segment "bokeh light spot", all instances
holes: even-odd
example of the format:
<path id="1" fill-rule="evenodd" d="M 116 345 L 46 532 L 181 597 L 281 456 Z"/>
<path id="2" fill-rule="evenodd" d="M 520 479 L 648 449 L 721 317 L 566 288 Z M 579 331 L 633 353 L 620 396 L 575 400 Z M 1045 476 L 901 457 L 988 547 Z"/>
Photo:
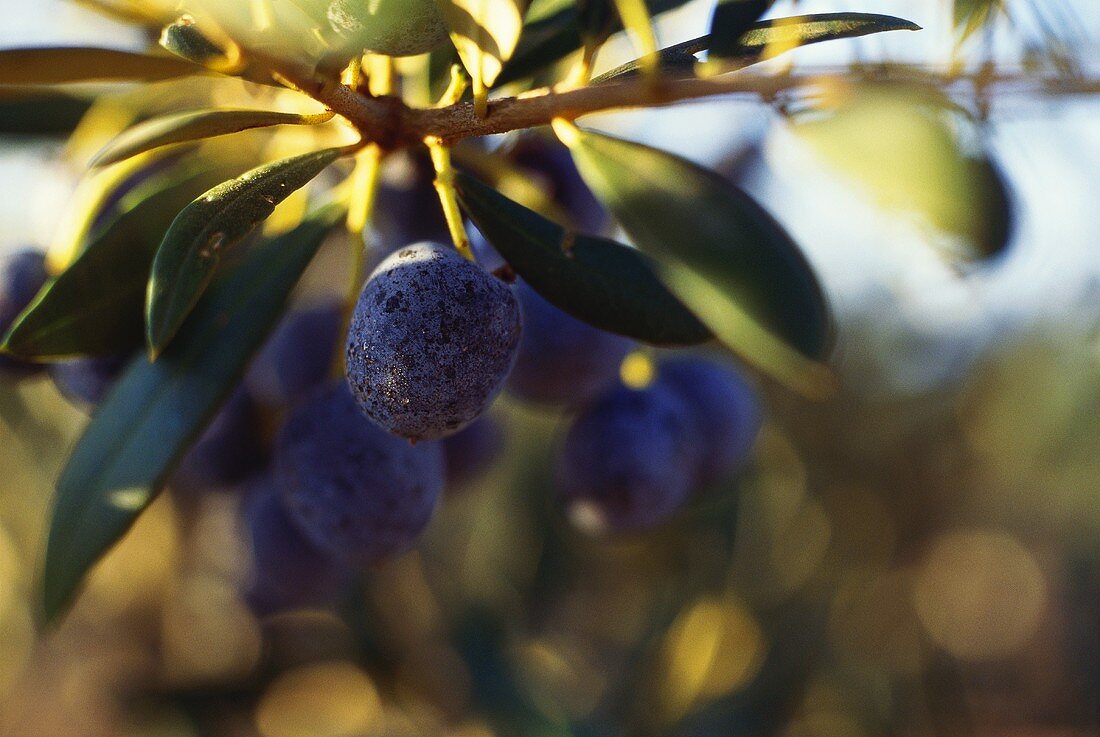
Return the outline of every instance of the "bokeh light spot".
<path id="1" fill-rule="evenodd" d="M 349 662 L 328 662 L 304 667 L 286 673 L 276 680 L 261 699 L 256 712 L 256 725 L 263 737 L 335 737 L 369 732 L 382 718 L 381 702 L 373 684 L 366 674 Z"/>
<path id="2" fill-rule="evenodd" d="M 1036 630 L 1046 604 L 1047 590 L 1043 575 L 1033 557 L 1013 538 L 1003 532 L 979 530 L 971 530 L 947 535 L 938 540 L 926 558 L 917 576 L 914 592 L 917 613 L 930 637 L 955 656 L 969 660 L 991 659 L 1011 654 L 1020 648 Z"/>

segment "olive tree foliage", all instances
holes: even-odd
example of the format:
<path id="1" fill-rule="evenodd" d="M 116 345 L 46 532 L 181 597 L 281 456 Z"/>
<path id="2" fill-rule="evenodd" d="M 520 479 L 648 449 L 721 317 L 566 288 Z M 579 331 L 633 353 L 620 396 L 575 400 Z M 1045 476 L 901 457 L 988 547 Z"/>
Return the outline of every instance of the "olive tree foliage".
<path id="1" fill-rule="evenodd" d="M 763 205 L 716 173 L 667 152 L 584 128 L 585 114 L 736 94 L 815 107 L 814 85 L 926 107 L 926 137 L 951 147 L 956 109 L 934 86 L 862 85 L 856 71 L 825 80 L 747 68 L 803 45 L 919 27 L 903 18 L 851 12 L 766 18 L 769 0 L 719 0 L 707 35 L 658 50 L 652 23 L 684 0 L 395 0 L 187 1 L 87 0 L 87 4 L 147 29 L 156 41 L 143 51 L 102 48 L 14 48 L 0 51 L 0 84 L 26 92 L 3 100 L 42 111 L 24 125 L 53 132 L 71 129 L 85 112 L 118 135 L 88 160 L 88 174 L 61 220 L 47 260 L 52 277 L 2 338 L 4 353 L 37 363 L 139 350 L 92 419 L 60 475 L 43 574 L 44 615 L 51 620 L 65 611 L 90 567 L 125 533 L 236 387 L 247 364 L 284 311 L 289 294 L 324 240 L 342 236 L 352 251 L 348 310 L 363 281 L 365 240 L 382 162 L 401 149 L 429 149 L 440 203 L 458 253 L 471 257 L 465 226 L 472 221 L 527 285 L 552 304 L 588 324 L 660 347 L 722 343 L 766 375 L 811 398 L 829 394 L 834 382 L 827 365 L 833 331 L 827 300 L 799 246 Z M 584 181 L 620 224 L 633 245 L 571 228 L 506 187 L 507 163 L 463 142 L 492 134 L 546 126 L 571 153 Z M 606 40 L 625 31 L 640 53 L 636 60 L 593 78 L 592 60 Z M 958 18 L 968 33 L 990 10 L 968 1 Z M 1000 247 L 992 236 L 962 232 L 978 256 Z M 996 176 L 982 158 L 971 156 L 958 166 Z M 73 147 L 87 144 L 83 123 L 73 133 Z M 911 196 L 900 184 L 895 199 Z"/>

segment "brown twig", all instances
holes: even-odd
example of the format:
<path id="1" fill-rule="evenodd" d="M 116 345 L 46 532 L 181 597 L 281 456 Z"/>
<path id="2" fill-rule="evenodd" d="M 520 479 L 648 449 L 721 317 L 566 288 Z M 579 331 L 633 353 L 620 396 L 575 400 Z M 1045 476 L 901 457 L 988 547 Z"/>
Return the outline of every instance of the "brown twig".
<path id="1" fill-rule="evenodd" d="M 560 91 L 546 88 L 491 101 L 487 117 L 477 116 L 472 103 L 461 102 L 439 108 L 411 108 L 395 97 L 368 97 L 334 82 L 297 78 L 284 74 L 294 85 L 352 123 L 368 141 L 389 149 L 419 144 L 429 137 L 448 143 L 465 138 L 505 132 L 549 124 L 554 118 L 574 119 L 592 113 L 633 108 L 666 106 L 711 97 L 744 94 L 771 100 L 786 91 L 816 86 L 828 79 L 850 81 L 908 82 L 925 84 L 948 90 L 980 84 L 985 93 L 994 88 L 1025 94 L 1100 94 L 1100 80 L 1089 78 L 1053 77 L 1012 74 L 954 75 L 945 72 L 901 66 L 896 67 L 838 68 L 808 70 L 796 75 L 733 74 L 709 79 L 697 78 L 657 80 L 639 79 Z"/>

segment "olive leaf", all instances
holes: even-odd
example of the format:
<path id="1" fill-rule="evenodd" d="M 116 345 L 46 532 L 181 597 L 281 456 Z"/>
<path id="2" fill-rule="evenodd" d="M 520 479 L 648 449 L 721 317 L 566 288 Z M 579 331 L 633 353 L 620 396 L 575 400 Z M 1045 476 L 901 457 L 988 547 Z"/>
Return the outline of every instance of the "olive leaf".
<path id="1" fill-rule="evenodd" d="M 613 31 L 619 18 L 619 16 L 614 4 L 614 0 L 576 0 L 575 4 L 577 9 L 578 25 L 582 40 L 595 46 L 603 42 Z"/>
<path id="2" fill-rule="evenodd" d="M 280 202 L 310 181 L 348 149 L 332 148 L 300 155 L 261 166 L 213 188 L 187 206 L 173 221 L 155 256 L 149 281 L 146 306 L 146 338 L 151 354 L 156 356 L 174 336 L 212 278 L 224 253 L 240 241 L 259 223 L 266 219 Z"/>
<path id="3" fill-rule="evenodd" d="M 790 17 L 757 22 L 739 36 L 722 59 L 713 61 L 723 69 L 743 67 L 798 47 L 823 42 L 899 30 L 920 30 L 919 26 L 903 19 L 885 15 L 858 13 L 826 13 L 811 15 Z M 712 54 L 719 40 L 713 33 L 665 48 L 658 52 L 658 65 L 661 70 L 675 76 L 692 76 L 696 62 L 695 55 L 705 50 Z M 638 73 L 643 63 L 643 59 L 635 59 L 594 78 L 591 84 L 599 84 L 622 79 Z"/>
<path id="4" fill-rule="evenodd" d="M 657 54 L 657 68 L 665 77 L 689 77 L 694 75 L 697 60 L 695 54 L 706 49 L 707 37 L 694 39 L 660 50 Z M 603 84 L 612 81 L 620 81 L 640 74 L 644 64 L 643 57 L 625 63 L 591 79 L 589 85 Z"/>
<path id="5" fill-rule="evenodd" d="M 85 47 L 36 47 L 0 50 L 0 85 L 46 85 L 100 81 L 153 81 L 206 73 L 201 67 L 172 56 L 153 55 L 113 49 Z"/>
<path id="6" fill-rule="evenodd" d="M 731 49 L 730 56 L 741 59 L 742 66 L 745 58 L 765 59 L 801 46 L 828 41 L 901 30 L 916 31 L 922 30 L 920 26 L 908 20 L 888 15 L 851 12 L 840 12 L 784 17 L 758 22 L 738 38 L 736 48 Z M 710 48 L 718 41 L 712 37 Z"/>
<path id="7" fill-rule="evenodd" d="M 76 356 L 128 352 L 142 342 L 142 309 L 152 261 L 158 245 L 173 217 L 195 197 L 216 181 L 217 170 L 192 168 L 170 172 L 152 178 L 124 198 L 121 213 L 99 231 L 66 269 L 48 284 L 14 322 L 0 347 L 4 351 L 25 359 L 56 359 Z"/>
<path id="8" fill-rule="evenodd" d="M 649 259 L 637 250 L 607 239 L 571 233 L 464 173 L 457 173 L 455 181 L 460 203 L 482 233 L 512 267 L 532 288 L 557 307 L 596 327 L 656 345 L 688 345 L 706 341 L 713 335 L 659 280 Z"/>
<path id="9" fill-rule="evenodd" d="M 953 0 L 953 22 L 960 41 L 964 41 L 985 25 L 1000 12 L 1004 9 L 1004 0 Z"/>
<path id="10" fill-rule="evenodd" d="M 30 90 L 23 88 L 14 88 L 0 92 L 0 135 L 53 136 L 68 135 L 74 130 L 92 104 L 91 98 L 50 91 Z"/>
<path id="11" fill-rule="evenodd" d="M 527 4 L 527 0 L 436 0 L 450 31 L 450 35 L 462 62 L 477 87 L 489 88 L 496 82 L 505 62 L 512 56 L 520 37 Z"/>
<path id="12" fill-rule="evenodd" d="M 759 19 L 772 5 L 773 0 L 720 0 L 715 8 L 711 21 L 710 32 L 711 42 L 708 47 L 710 54 L 720 57 L 742 56 L 742 51 L 740 41 L 743 35 L 752 28 Z"/>
<path id="13" fill-rule="evenodd" d="M 47 263 L 50 271 L 56 273 L 68 266 L 88 243 L 94 229 L 101 225 L 127 186 L 140 179 L 153 176 L 154 172 L 164 166 L 168 157 L 164 152 L 153 152 L 143 156 L 133 158 L 109 169 L 87 171 L 79 182 L 68 203 L 58 214 L 54 234 L 47 250 Z"/>
<path id="14" fill-rule="evenodd" d="M 498 85 L 515 81 L 532 75 L 578 50 L 583 44 L 582 31 L 583 21 L 574 2 L 570 0 L 534 0 L 527 13 L 521 37 L 516 49 L 497 80 Z M 646 6 L 654 17 L 683 5 L 689 0 L 646 0 Z M 616 13 L 605 30 L 609 34 L 622 30 L 622 24 Z"/>
<path id="15" fill-rule="evenodd" d="M 794 116 L 791 129 L 828 165 L 843 175 L 883 208 L 912 215 L 949 237 L 933 241 L 947 255 L 955 259 L 978 259 L 999 253 L 1012 237 L 1014 215 L 1011 191 L 997 166 L 984 151 L 972 151 L 966 140 L 977 137 L 974 122 L 961 113 L 952 99 L 934 88 L 912 84 L 869 84 L 850 89 L 834 103 L 819 105 L 812 115 Z"/>
<path id="16" fill-rule="evenodd" d="M 213 416 L 236 384 L 247 363 L 283 312 L 287 297 L 329 230 L 343 217 L 343 209 L 331 205 L 312 216 L 293 231 L 258 246 L 240 265 L 217 281 L 202 300 L 171 347 L 154 364 L 138 355 L 100 406 L 75 447 L 59 479 L 47 545 L 43 579 L 43 604 L 46 621 L 56 620 L 69 605 L 86 573 L 119 539 L 158 492 L 179 459 Z"/>
<path id="17" fill-rule="evenodd" d="M 751 362 L 793 388 L 815 397 L 831 391 L 832 375 L 818 363 L 831 349 L 832 327 L 828 306 L 815 275 L 799 249 L 778 223 L 748 195 L 714 173 L 669 153 L 609 136 L 558 125 L 561 136 L 571 150 L 584 180 L 608 207 L 638 246 L 660 260 L 663 280 L 719 339 Z"/>
<path id="18" fill-rule="evenodd" d="M 160 147 L 230 134 L 252 129 L 280 125 L 310 125 L 324 123 L 333 118 L 333 113 L 304 114 L 288 113 L 259 110 L 204 110 L 160 117 L 140 123 L 124 131 L 95 156 L 90 165 L 94 167 L 105 166 Z"/>

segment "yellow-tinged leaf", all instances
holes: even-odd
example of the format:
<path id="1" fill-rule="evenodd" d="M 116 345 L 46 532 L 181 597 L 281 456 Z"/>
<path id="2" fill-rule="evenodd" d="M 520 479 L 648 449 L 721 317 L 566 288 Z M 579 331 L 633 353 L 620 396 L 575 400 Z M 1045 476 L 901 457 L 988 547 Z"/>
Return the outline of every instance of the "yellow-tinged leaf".
<path id="1" fill-rule="evenodd" d="M 641 56 L 641 68 L 647 73 L 655 73 L 659 70 L 655 60 L 658 49 L 656 37 L 653 27 L 653 21 L 649 10 L 643 0 L 614 0 L 615 7 L 626 29 L 631 36 L 636 49 Z"/>
<path id="2" fill-rule="evenodd" d="M 219 136 L 256 128 L 284 125 L 312 125 L 326 122 L 334 116 L 329 112 L 307 115 L 259 110 L 204 110 L 156 118 L 144 122 L 125 131 L 104 148 L 91 162 L 91 166 L 105 166 L 163 146 Z"/>
<path id="3" fill-rule="evenodd" d="M 711 331 L 723 342 L 748 363 L 790 388 L 811 399 L 825 399 L 831 396 L 837 388 L 835 375 L 824 365 L 810 359 L 777 338 L 762 326 L 740 307 L 737 300 L 691 269 L 675 263 L 661 272 L 664 280 Z"/>
<path id="4" fill-rule="evenodd" d="M 43 85 L 103 81 L 151 81 L 207 73 L 201 67 L 172 56 L 146 54 L 121 50 L 86 47 L 37 47 L 0 50 L 0 84 L 13 85 Z"/>
<path id="5" fill-rule="evenodd" d="M 914 85 L 842 86 L 832 90 L 812 116 L 794 119 L 793 131 L 811 146 L 824 162 L 851 180 L 881 207 L 914 215 L 958 243 L 939 238 L 936 245 L 952 258 L 974 258 L 992 255 L 1004 248 L 1012 234 L 1012 196 L 998 168 L 981 149 L 970 146 L 960 130 L 966 119 L 954 109 L 952 101 L 933 89 Z"/>
<path id="6" fill-rule="evenodd" d="M 149 167 L 159 156 L 151 153 L 132 158 L 123 165 L 89 174 L 78 185 L 68 206 L 62 210 L 56 230 L 47 251 L 47 270 L 55 275 L 65 269 L 79 254 L 98 218 L 121 185 L 144 168 Z"/>
<path id="7" fill-rule="evenodd" d="M 510 58 L 518 42 L 523 25 L 523 19 L 527 4 L 526 0 L 437 0 L 451 33 L 451 37 L 462 61 L 474 82 L 475 91 L 479 88 L 486 89 L 493 85 L 500 73 L 504 62 Z"/>

